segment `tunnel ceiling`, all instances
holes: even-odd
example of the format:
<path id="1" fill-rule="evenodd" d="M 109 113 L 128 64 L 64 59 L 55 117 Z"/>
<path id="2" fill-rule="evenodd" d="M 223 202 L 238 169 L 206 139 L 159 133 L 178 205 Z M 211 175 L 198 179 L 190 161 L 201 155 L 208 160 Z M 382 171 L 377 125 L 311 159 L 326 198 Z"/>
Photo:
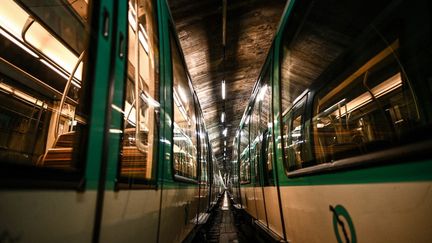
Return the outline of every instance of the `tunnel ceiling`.
<path id="1" fill-rule="evenodd" d="M 223 164 L 224 135 L 222 134 L 224 127 L 228 127 L 226 162 L 231 160 L 233 139 L 256 80 L 269 50 L 286 2 L 285 0 L 227 0 L 225 61 L 223 57 L 222 30 L 222 0 L 168 0 L 188 68 L 202 108 L 212 147 L 218 161 Z M 224 77 L 226 81 L 226 100 L 222 100 L 221 89 L 221 83 Z M 221 123 L 221 114 L 225 110 L 226 115 L 225 124 Z"/>

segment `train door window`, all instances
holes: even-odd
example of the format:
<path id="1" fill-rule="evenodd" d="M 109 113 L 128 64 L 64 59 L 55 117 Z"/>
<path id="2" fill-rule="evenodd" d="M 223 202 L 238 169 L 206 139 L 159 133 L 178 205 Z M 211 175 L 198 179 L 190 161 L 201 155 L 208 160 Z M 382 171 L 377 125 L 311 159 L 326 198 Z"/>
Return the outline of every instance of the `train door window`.
<path id="1" fill-rule="evenodd" d="M 272 89 L 270 83 L 270 68 L 265 69 L 265 70 L 260 83 L 260 89 L 257 96 L 257 102 L 259 102 L 259 113 L 260 117 L 259 124 L 262 143 L 261 148 L 261 162 L 263 166 L 263 181 L 265 186 L 274 185 L 273 178 L 273 170 L 272 157 L 273 153 L 271 132 L 272 130 L 272 120 L 271 116 L 272 112 Z"/>
<path id="2" fill-rule="evenodd" d="M 37 1 L 23 0 L 19 1 L 5 0 L 1 2 L 0 15 L 0 163 L 7 166 L 42 167 L 48 167 L 58 171 L 79 172 L 84 168 L 81 157 L 83 153 L 85 139 L 83 135 L 88 127 L 88 114 L 89 101 L 86 88 L 91 84 L 91 80 L 83 80 L 88 67 L 86 56 L 88 41 L 89 27 L 87 10 L 90 1 L 82 1 L 78 3 L 51 0 L 52 4 L 42 4 Z"/>
<path id="3" fill-rule="evenodd" d="M 274 186 L 273 163 L 273 144 L 271 132 L 267 131 L 264 134 L 263 146 L 262 151 L 262 158 L 264 173 L 263 178 L 264 176 L 264 185 L 267 186 Z"/>
<path id="4" fill-rule="evenodd" d="M 208 165 L 209 167 L 208 158 L 209 154 L 208 153 L 208 139 L 207 134 L 205 130 L 205 126 L 203 117 L 201 116 L 200 115 L 199 124 L 199 129 L 200 149 L 200 183 L 207 183 L 208 181 Z"/>
<path id="5" fill-rule="evenodd" d="M 239 151 L 240 155 L 240 183 L 242 184 L 246 184 L 250 183 L 251 169 L 249 151 L 249 133 L 248 118 L 246 123 L 247 123 L 240 131 L 240 147 Z"/>
<path id="6" fill-rule="evenodd" d="M 156 117 L 159 107 L 159 89 L 158 58 L 159 57 L 157 23 L 154 2 L 150 0 L 135 0 L 128 3 L 128 50 L 127 77 L 125 85 L 124 116 L 124 131 L 123 135 L 120 168 L 120 178 L 148 180 L 152 178 L 156 150 L 158 125 L 157 126 Z"/>
<path id="7" fill-rule="evenodd" d="M 179 47 L 176 41 L 175 35 L 171 32 L 170 38 L 173 69 L 173 74 L 174 82 L 173 87 L 174 109 L 174 139 L 174 169 L 176 175 L 193 179 L 197 179 L 197 121 L 195 107 L 195 101 L 191 86 L 185 67 Z"/>
<path id="8" fill-rule="evenodd" d="M 287 168 L 292 169 L 297 169 L 302 167 L 302 163 L 304 162 L 306 157 L 305 152 L 305 145 L 304 147 L 305 140 L 305 136 L 304 129 L 305 131 L 304 121 L 305 105 L 307 96 L 302 97 L 288 113 L 284 115 L 284 119 L 283 136 L 285 140 L 284 147 L 284 151 L 285 161 Z"/>
<path id="9" fill-rule="evenodd" d="M 260 156 L 262 136 L 260 129 L 260 97 L 257 96 L 253 105 L 251 117 L 250 122 L 251 154 L 251 160 L 253 168 L 254 176 L 254 181 L 256 185 L 261 185 L 261 175 Z"/>
<path id="10" fill-rule="evenodd" d="M 234 185 L 238 185 L 239 179 L 239 162 L 240 160 L 238 156 L 238 150 L 239 134 L 238 129 L 235 138 L 234 136 L 232 155 L 232 163 L 233 177 L 233 181 Z"/>

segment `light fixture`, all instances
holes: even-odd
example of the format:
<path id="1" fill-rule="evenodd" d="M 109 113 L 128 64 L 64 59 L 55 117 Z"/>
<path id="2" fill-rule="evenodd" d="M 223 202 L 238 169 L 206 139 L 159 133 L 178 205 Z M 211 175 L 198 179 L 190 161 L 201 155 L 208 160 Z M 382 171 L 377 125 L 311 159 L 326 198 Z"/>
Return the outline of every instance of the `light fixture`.
<path id="1" fill-rule="evenodd" d="M 221 122 L 224 123 L 225 119 L 225 112 L 222 112 L 221 117 Z"/>
<path id="2" fill-rule="evenodd" d="M 178 93 L 182 101 L 187 104 L 188 102 L 188 98 L 185 91 L 184 90 L 179 84 L 177 87 Z"/>
<path id="3" fill-rule="evenodd" d="M 268 86 L 266 83 L 261 89 L 258 95 L 258 101 L 262 101 L 264 99 Z"/>
<path id="4" fill-rule="evenodd" d="M 225 100 L 226 95 L 225 84 L 225 80 L 223 80 L 222 83 L 222 99 Z"/>
<path id="5" fill-rule="evenodd" d="M 249 114 L 246 118 L 245 124 L 248 125 L 250 120 L 250 116 Z"/>
<path id="6" fill-rule="evenodd" d="M 50 64 L 55 64 L 56 68 L 52 65 L 48 67 L 54 68 L 61 72 L 65 71 L 69 75 L 76 65 L 79 57 L 65 46 L 46 29 L 41 24 L 34 20 L 29 24 L 24 32 L 23 31 L 28 21 L 31 17 L 27 12 L 22 9 L 19 5 L 12 1 L 2 1 L 2 6 L 0 9 L 0 26 L 2 29 L 1 34 L 38 59 L 39 55 L 32 51 L 34 50 L 38 51 L 50 60 Z M 73 75 L 77 80 L 81 80 L 82 76 L 82 63 Z M 45 61 L 44 64 L 49 63 Z M 31 46 L 33 48 L 27 48 Z"/>
<path id="7" fill-rule="evenodd" d="M 225 136 L 226 138 L 228 130 L 226 127 L 223 131 L 224 138 Z"/>

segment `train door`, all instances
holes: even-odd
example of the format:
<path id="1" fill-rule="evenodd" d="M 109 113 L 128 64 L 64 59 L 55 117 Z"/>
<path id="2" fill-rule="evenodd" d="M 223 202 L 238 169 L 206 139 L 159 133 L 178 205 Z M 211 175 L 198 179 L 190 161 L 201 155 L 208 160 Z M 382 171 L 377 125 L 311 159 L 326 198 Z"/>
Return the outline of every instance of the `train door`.
<path id="1" fill-rule="evenodd" d="M 91 242 L 94 236 L 95 209 L 104 135 L 104 127 L 109 74 L 111 52 L 113 4 L 103 3 L 95 4 L 91 1 L 56 1 L 4 0 L 0 9 L 0 165 L 0 187 L 0 218 L 1 241 L 12 242 Z"/>
<path id="2" fill-rule="evenodd" d="M 159 135 L 161 128 L 159 122 L 160 106 L 160 91 L 161 77 L 158 67 L 160 60 L 160 52 L 158 14 L 158 8 L 155 1 L 149 0 L 132 0 L 118 3 L 117 29 L 118 43 L 115 58 L 115 82 L 112 88 L 110 103 L 111 116 L 110 117 L 108 154 L 103 192 L 103 201 L 100 223 L 100 242 L 138 242 L 144 239 L 153 242 L 157 242 L 158 221 L 161 191 L 157 190 L 156 175 L 159 147 Z"/>
<path id="3" fill-rule="evenodd" d="M 240 158 L 240 175 L 241 199 L 243 208 L 253 216 L 256 215 L 255 210 L 255 205 L 253 195 L 253 190 L 251 176 L 252 167 L 251 167 L 249 139 L 249 118 L 247 118 L 243 126 L 240 131 L 239 160 Z"/>
<path id="4" fill-rule="evenodd" d="M 264 195 L 262 186 L 263 184 L 261 159 L 262 135 L 260 127 L 260 120 L 261 116 L 260 114 L 261 94 L 259 91 L 255 101 L 252 111 L 250 126 L 251 142 L 251 153 L 250 157 L 253 164 L 253 171 L 254 193 L 254 197 L 256 212 L 256 217 L 263 225 L 267 226 L 267 222 L 265 208 Z"/>
<path id="5" fill-rule="evenodd" d="M 272 119 L 271 115 L 273 114 L 272 103 L 272 87 L 270 78 L 271 70 L 271 61 L 269 61 L 261 80 L 261 86 L 257 100 L 261 103 L 259 107 L 260 111 L 260 130 L 262 135 L 262 141 L 260 161 L 262 173 L 262 178 L 264 199 L 264 203 L 266 211 L 267 221 L 267 227 L 282 238 L 284 235 L 283 231 L 280 207 L 279 192 L 277 185 L 275 181 L 277 170 L 274 163 L 273 130 L 272 124 Z"/>
<path id="6" fill-rule="evenodd" d="M 209 156 L 208 137 L 206 132 L 205 127 L 204 119 L 201 112 L 199 112 L 199 124 L 198 122 L 199 129 L 198 133 L 199 141 L 199 181 L 198 179 L 199 187 L 199 205 L 197 223 L 200 224 L 206 221 L 208 215 L 206 213 L 209 206 L 209 192 L 210 194 L 209 187 L 210 189 L 209 180 Z"/>

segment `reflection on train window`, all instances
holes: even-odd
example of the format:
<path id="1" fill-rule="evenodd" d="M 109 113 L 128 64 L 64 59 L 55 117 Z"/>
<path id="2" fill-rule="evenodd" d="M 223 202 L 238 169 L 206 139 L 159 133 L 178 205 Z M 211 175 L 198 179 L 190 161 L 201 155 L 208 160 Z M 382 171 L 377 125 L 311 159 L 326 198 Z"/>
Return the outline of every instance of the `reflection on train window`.
<path id="1" fill-rule="evenodd" d="M 83 134 L 87 128 L 88 118 L 88 106 L 84 91 L 91 81 L 83 81 L 83 74 L 86 68 L 84 54 L 86 50 L 88 31 L 87 15 L 88 1 L 51 1 L 51 4 L 43 4 L 39 1 L 21 0 L 22 1 L 2 0 L 0 10 L 0 163 L 17 164 L 28 166 L 49 167 L 69 171 L 77 171 L 83 168 L 83 164 L 77 162 L 82 150 Z"/>
<path id="2" fill-rule="evenodd" d="M 128 14 L 128 53 L 127 80 L 125 85 L 124 118 L 124 132 L 122 145 L 120 175 L 122 177 L 142 179 L 151 179 L 156 154 L 157 130 L 156 116 L 159 108 L 159 91 L 158 58 L 159 53 L 158 48 L 158 37 L 154 1 L 148 0 L 138 0 L 134 1 L 129 1 Z"/>
<path id="3" fill-rule="evenodd" d="M 259 123 L 262 145 L 261 151 L 262 155 L 263 171 L 263 175 L 264 185 L 269 186 L 274 185 L 273 170 L 272 157 L 273 159 L 272 134 L 272 122 L 271 118 L 272 110 L 272 91 L 270 83 L 270 74 L 269 69 L 266 69 L 265 73 L 264 73 L 261 86 L 257 97 L 256 102 L 259 102 L 259 107 L 260 121 Z"/>
<path id="4" fill-rule="evenodd" d="M 252 108 L 252 112 L 250 122 L 250 154 L 251 164 L 253 168 L 254 183 L 257 184 L 261 183 L 260 176 L 261 178 L 260 161 L 260 155 L 261 149 L 262 135 L 260 129 L 260 108 L 261 98 L 262 97 L 257 97 Z M 263 91 L 263 89 L 260 89 L 257 91 Z M 261 93 L 259 92 L 258 96 L 262 94 Z"/>
<path id="5" fill-rule="evenodd" d="M 246 184 L 250 183 L 250 178 L 251 172 L 249 156 L 249 147 L 248 147 L 241 153 L 240 158 L 240 162 L 241 160 L 240 167 L 240 183 L 242 184 Z"/>
<path id="6" fill-rule="evenodd" d="M 273 173 L 273 155 L 274 157 L 273 148 L 273 142 L 271 132 L 266 132 L 265 146 L 263 152 L 264 150 L 264 157 L 263 161 L 264 165 L 264 185 L 267 186 L 273 186 L 275 185 Z"/>
<path id="7" fill-rule="evenodd" d="M 305 128 L 303 125 L 303 114 L 305 109 L 306 97 L 305 95 L 294 106 L 288 113 L 284 115 L 284 128 L 283 132 L 284 144 L 284 154 L 286 163 L 288 168 L 293 169 L 301 168 L 306 156 L 304 151 L 305 149 L 304 142 L 305 144 L 304 132 Z"/>
<path id="8" fill-rule="evenodd" d="M 319 95 L 315 102 L 313 123 L 315 147 L 315 154 L 318 162 L 327 162 L 355 155 L 387 148 L 394 144 L 401 136 L 419 120 L 419 116 L 408 80 L 401 72 L 397 58 L 398 40 L 374 56 L 347 78 L 334 88 Z"/>
<path id="9" fill-rule="evenodd" d="M 251 182 L 251 169 L 249 152 L 249 115 L 246 121 L 246 125 L 240 131 L 240 150 L 239 148 L 240 154 L 240 183 L 243 184 L 247 184 Z"/>
<path id="10" fill-rule="evenodd" d="M 422 51 L 416 49 L 415 45 L 425 45 L 419 38 L 425 38 L 416 30 L 412 29 L 416 22 L 406 17 L 405 10 L 401 2 L 367 0 L 362 2 L 344 1 L 334 4 L 334 0 L 313 1 L 299 1 L 294 7 L 290 22 L 284 32 L 281 67 L 282 107 L 284 114 L 284 132 L 285 162 L 292 170 L 319 163 L 332 161 L 383 149 L 402 142 L 402 137 L 412 129 L 419 126 L 421 119 L 414 88 L 421 85 L 428 78 L 420 78 L 424 73 L 416 72 L 423 60 L 418 57 Z M 313 90 L 314 98 L 312 118 L 305 111 L 294 115 L 297 100 L 310 91 L 309 87 Z M 410 6 L 414 9 L 425 3 L 416 2 Z M 305 120 L 299 123 L 295 120 L 301 116 Z M 406 77 L 408 72 L 414 73 L 411 78 Z M 418 83 L 412 83 L 413 79 L 418 79 Z"/>
<path id="11" fill-rule="evenodd" d="M 200 149 L 200 180 L 198 180 L 202 183 L 204 183 L 208 182 L 208 165 L 209 167 L 208 158 L 209 158 L 208 137 L 205 128 L 204 119 L 200 115 L 199 122 L 199 129 Z"/>
<path id="12" fill-rule="evenodd" d="M 173 86 L 174 110 L 174 132 L 173 136 L 174 144 L 174 167 L 176 175 L 197 179 L 197 136 L 196 132 L 197 124 L 194 95 L 191 88 L 179 47 L 172 32 L 170 38 L 173 68 L 174 85 Z"/>

